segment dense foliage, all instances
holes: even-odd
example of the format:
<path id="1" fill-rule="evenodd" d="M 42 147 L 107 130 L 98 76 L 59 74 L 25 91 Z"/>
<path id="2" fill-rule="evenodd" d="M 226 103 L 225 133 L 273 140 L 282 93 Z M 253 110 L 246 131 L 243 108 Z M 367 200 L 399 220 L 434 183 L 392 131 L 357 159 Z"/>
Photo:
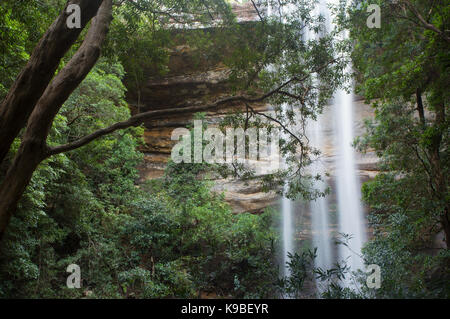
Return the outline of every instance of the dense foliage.
<path id="1" fill-rule="evenodd" d="M 165 179 L 148 186 L 137 187 L 138 172 L 137 167 L 143 157 L 138 149 L 141 143 L 142 129 L 137 128 L 120 132 L 94 142 L 81 150 L 53 157 L 42 164 L 35 173 L 14 217 L 2 245 L 0 261 L 0 296 L 35 298 L 87 297 L 139 298 L 195 297 L 203 293 L 221 296 L 254 297 L 266 297 L 274 293 L 273 279 L 277 274 L 272 262 L 274 234 L 270 232 L 271 218 L 269 214 L 259 216 L 246 214 L 235 217 L 221 197 L 209 191 L 210 185 L 196 178 L 199 167 L 179 167 L 173 164 L 168 168 Z M 123 24 L 117 23 L 113 28 L 104 59 L 100 61 L 66 103 L 54 122 L 49 141 L 53 145 L 63 144 L 88 134 L 95 130 L 126 119 L 131 115 L 125 99 L 125 88 L 122 82 L 125 72 L 117 57 L 127 56 L 128 47 L 116 47 L 120 43 L 126 43 L 122 37 L 129 35 L 143 48 L 137 52 L 145 52 L 149 64 L 163 66 L 166 54 L 159 43 L 152 45 L 164 32 L 156 38 L 142 39 L 143 31 L 134 33 L 123 29 Z M 49 2 L 7 1 L 1 5 L 1 73 L 0 94 L 3 98 L 14 78 L 27 60 L 33 46 L 50 23 L 58 6 Z M 82 272 L 82 290 L 66 289 L 66 266 L 78 263 Z M 132 76 L 137 76 L 133 60 L 128 59 L 123 62 Z M 120 14 L 130 17 L 132 9 L 122 9 Z M 143 21 L 131 24 L 143 29 Z M 16 140 L 12 155 L 21 141 Z M 152 55 L 161 62 L 152 60 Z M 186 185 L 185 179 L 193 182 Z"/>
<path id="2" fill-rule="evenodd" d="M 145 70 L 159 76 L 167 71 L 170 46 L 177 44 L 179 31 L 170 30 L 176 20 L 180 29 L 195 23 L 207 25 L 220 17 L 221 24 L 185 36 L 183 40 L 203 59 L 222 62 L 229 70 L 233 93 L 255 98 L 266 92 L 273 92 L 265 98 L 274 106 L 275 121 L 286 125 L 303 124 L 320 114 L 333 93 L 345 80 L 343 73 L 350 56 L 354 66 L 357 91 L 375 106 L 376 117 L 366 123 L 367 133 L 356 141 L 360 151 L 375 151 L 382 162 L 379 176 L 363 186 L 364 199 L 371 208 L 370 220 L 375 234 L 364 250 L 365 263 L 381 265 L 383 272 L 383 289 L 354 291 L 339 284 L 342 278 L 349 275 L 345 265 L 336 265 L 336 269 L 314 269 L 315 251 L 291 255 L 290 277 L 279 280 L 274 251 L 277 239 L 272 229 L 272 213 L 234 215 L 222 196 L 213 192 L 204 174 L 213 170 L 207 165 L 169 163 L 162 179 L 138 185 L 138 166 L 144 157 L 139 150 L 144 129 L 135 126 L 98 139 L 80 149 L 50 157 L 38 166 L 10 222 L 0 250 L 0 297 L 55 298 L 161 298 L 214 296 L 248 298 L 288 296 L 302 297 L 313 279 L 321 283 L 320 294 L 326 298 L 449 297 L 449 265 L 449 155 L 448 151 L 449 13 L 448 1 L 356 0 L 348 7 L 340 7 L 339 27 L 350 31 L 350 41 L 336 40 L 334 33 L 325 36 L 323 16 L 313 14 L 314 0 L 267 1 L 289 9 L 266 15 L 260 6 L 259 21 L 251 26 L 236 23 L 227 1 L 195 1 L 169 0 L 157 1 L 126 1 L 114 7 L 113 20 L 100 60 L 59 111 L 46 141 L 49 146 L 65 144 L 130 117 L 123 81 L 138 94 L 137 108 L 140 112 L 140 96 Z M 63 0 L 29 1 L 3 0 L 0 5 L 0 99 L 4 98 L 40 38 L 64 4 Z M 288 181 L 288 197 L 312 199 L 311 184 L 321 176 L 309 176 L 308 166 L 318 153 L 310 147 L 305 131 L 301 127 L 295 134 L 284 134 L 281 145 L 289 164 L 287 171 L 265 177 L 266 189 L 285 189 L 280 185 Z M 247 105 L 247 113 L 229 115 L 222 125 L 275 126 L 262 121 Z M 82 290 L 71 290 L 66 287 L 66 266 L 78 263 L 82 272 Z M 366 28 L 367 6 L 374 2 L 381 6 L 383 16 L 381 29 Z M 0 179 L 4 175 L 22 141 L 19 133 L 6 160 L 0 164 Z M 302 41 L 306 26 L 324 36 Z M 80 44 L 79 40 L 61 61 L 60 68 L 66 65 Z"/>
<path id="3" fill-rule="evenodd" d="M 448 297 L 450 293 L 448 284 L 450 269 L 449 240 L 449 201 L 450 197 L 448 181 L 450 157 L 448 145 L 449 137 L 449 82 L 450 43 L 447 39 L 450 19 L 448 1 L 376 1 L 382 8 L 382 24 L 380 29 L 370 29 L 365 26 L 367 16 L 366 7 L 374 1 L 356 1 L 349 11 L 349 19 L 346 25 L 350 30 L 354 46 L 352 54 L 359 91 L 367 100 L 372 102 L 376 116 L 366 123 L 367 133 L 356 142 L 359 149 L 365 151 L 374 151 L 381 160 L 381 173 L 372 181 L 363 186 L 364 199 L 371 207 L 370 219 L 375 238 L 365 247 L 365 257 L 368 264 L 379 264 L 383 270 L 383 287 L 375 293 L 377 297 Z M 435 30 L 421 22 L 420 18 L 424 18 Z"/>
<path id="4" fill-rule="evenodd" d="M 26 62 L 34 46 L 53 19 L 54 15 L 58 12 L 58 7 L 61 1 L 55 0 L 42 2 L 38 1 L 2 1 L 0 8 L 0 99 L 3 99 L 18 73 Z"/>
<path id="5" fill-rule="evenodd" d="M 21 202 L 18 213 L 13 219 L 3 246 L 0 261 L 1 297 L 128 297 L 138 298 L 195 297 L 205 292 L 223 296 L 250 297 L 266 297 L 274 293 L 276 272 L 272 262 L 274 235 L 270 230 L 271 218 L 269 214 L 259 216 L 247 214 L 234 216 L 222 197 L 211 192 L 207 183 L 196 177 L 204 167 L 169 164 L 163 180 L 139 187 L 135 183 L 137 179 L 137 166 L 143 158 L 138 149 L 142 129 L 131 129 L 90 144 L 87 148 L 53 158 L 39 168 Z M 121 82 L 123 70 L 120 64 L 101 61 L 66 104 L 52 131 L 52 143 L 60 143 L 75 136 L 81 136 L 94 129 L 127 118 L 129 110 L 123 99 L 125 90 Z M 66 288 L 66 266 L 77 263 L 82 269 L 83 289 L 75 292 Z"/>

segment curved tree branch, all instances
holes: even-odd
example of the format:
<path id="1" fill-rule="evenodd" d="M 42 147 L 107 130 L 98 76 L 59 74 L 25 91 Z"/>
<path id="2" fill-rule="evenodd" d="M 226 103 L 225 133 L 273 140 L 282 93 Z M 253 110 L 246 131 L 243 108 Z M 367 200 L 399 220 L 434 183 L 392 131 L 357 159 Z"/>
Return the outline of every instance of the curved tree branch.
<path id="1" fill-rule="evenodd" d="M 306 75 L 302 77 L 294 77 L 274 89 L 263 95 L 256 97 L 249 97 L 241 95 L 224 98 L 217 101 L 211 104 L 196 106 L 150 111 L 138 114 L 131 117 L 125 121 L 117 123 L 109 127 L 101 129 L 77 140 L 66 144 L 54 147 L 47 146 L 46 157 L 74 150 L 86 145 L 96 139 L 112 133 L 118 130 L 125 129 L 130 127 L 137 126 L 150 119 L 156 119 L 174 114 L 193 113 L 211 110 L 218 108 L 219 106 L 235 102 L 245 103 L 248 108 L 255 114 L 261 115 L 277 123 L 287 132 L 295 138 L 303 146 L 302 141 L 279 121 L 263 113 L 257 112 L 249 105 L 253 103 L 261 102 L 277 94 L 286 94 L 282 89 L 295 82 L 302 82 L 309 78 L 312 74 L 319 72 L 331 64 L 338 60 L 334 59 Z M 291 96 L 295 98 L 296 96 Z"/>

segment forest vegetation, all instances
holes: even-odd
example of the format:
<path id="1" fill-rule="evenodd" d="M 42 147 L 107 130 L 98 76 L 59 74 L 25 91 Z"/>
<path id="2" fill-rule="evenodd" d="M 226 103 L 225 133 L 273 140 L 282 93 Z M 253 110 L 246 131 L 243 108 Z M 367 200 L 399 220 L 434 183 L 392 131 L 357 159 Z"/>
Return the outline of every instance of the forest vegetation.
<path id="1" fill-rule="evenodd" d="M 0 4 L 0 211 L 0 298 L 197 298 L 206 293 L 222 298 L 278 298 L 287 294 L 302 297 L 308 281 L 315 279 L 328 284 L 321 298 L 450 298 L 449 126 L 450 8 L 449 0 L 352 0 L 348 6 L 336 5 L 338 31 L 304 42 L 301 35 L 305 27 L 323 32 L 323 17 L 313 14 L 314 0 L 285 0 L 282 4 L 294 6 L 288 17 L 282 10 L 269 17 L 258 10 L 260 1 L 251 1 L 260 15 L 249 31 L 235 17 L 227 0 L 2 0 Z M 291 255 L 291 276 L 282 279 L 276 253 L 279 237 L 274 226 L 279 214 L 275 208 L 260 214 L 234 214 L 222 195 L 212 191 L 211 175 L 219 174 L 243 178 L 253 178 L 245 168 L 205 164 L 177 164 L 169 162 L 162 178 L 140 184 L 138 167 L 143 162 L 144 123 L 182 113 L 198 113 L 221 109 L 238 102 L 244 113 L 231 113 L 222 125 L 262 127 L 288 126 L 294 122 L 294 109 L 302 114 L 302 125 L 317 117 L 338 88 L 350 89 L 354 84 L 356 92 L 371 104 L 376 115 L 365 122 L 365 134 L 356 138 L 354 147 L 362 152 L 375 151 L 381 162 L 377 178 L 362 185 L 363 198 L 368 208 L 373 237 L 362 250 L 365 264 L 377 264 L 384 270 L 381 290 L 343 288 L 339 281 L 350 275 L 344 263 L 328 270 L 314 268 L 314 249 Z M 168 73 L 169 49 L 181 35 L 202 56 L 223 61 L 229 71 L 234 94 L 215 102 L 175 109 L 152 110 L 133 114 L 126 100 L 127 88 L 137 90 L 144 79 L 143 65 L 161 75 Z M 280 145 L 289 167 L 260 181 L 267 190 L 285 189 L 285 196 L 310 200 L 322 195 L 310 187 L 313 181 L 322 178 L 307 173 L 316 150 L 309 147 L 305 130 L 287 133 Z M 83 271 L 82 289 L 66 288 L 66 266 L 77 263 Z M 66 6 L 77 3 L 82 9 L 81 28 L 68 29 Z M 382 28 L 367 28 L 368 6 L 374 2 L 382 8 Z M 274 117 L 264 122 L 251 104 L 264 101 L 274 106 Z M 199 23 L 209 27 L 197 32 L 186 32 Z M 353 70 L 351 80 L 342 71 L 351 63 Z M 293 111 L 284 114 L 280 107 L 288 103 Z M 346 30 L 350 37 L 345 41 L 339 36 Z M 354 277 L 364 282 L 361 272 Z"/>

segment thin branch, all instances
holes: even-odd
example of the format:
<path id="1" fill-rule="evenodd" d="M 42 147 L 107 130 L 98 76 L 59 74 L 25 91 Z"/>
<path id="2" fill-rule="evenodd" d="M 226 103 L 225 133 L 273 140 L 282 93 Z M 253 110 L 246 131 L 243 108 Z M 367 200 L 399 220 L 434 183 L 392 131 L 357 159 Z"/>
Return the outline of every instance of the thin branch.
<path id="1" fill-rule="evenodd" d="M 432 24 L 428 23 L 422 16 L 418 10 L 413 6 L 409 0 L 402 0 L 402 1 L 411 11 L 420 22 L 421 23 L 423 27 L 427 29 L 437 33 L 438 34 L 445 40 L 450 43 L 450 37 L 449 37 L 442 31 Z"/>
<path id="2" fill-rule="evenodd" d="M 250 105 L 246 104 L 249 109 L 256 115 L 259 115 L 264 117 L 280 125 L 280 126 L 284 131 L 290 135 L 296 140 L 297 140 L 302 148 L 303 150 L 303 141 L 297 136 L 288 129 L 282 122 L 275 118 L 265 113 L 261 112 L 255 111 Z"/>
<path id="3" fill-rule="evenodd" d="M 425 170 L 425 171 L 428 176 L 428 181 L 431 188 L 433 194 L 436 194 L 436 191 L 432 181 L 432 174 L 429 169 L 425 162 L 420 155 L 419 151 L 418 151 L 417 147 L 410 146 L 412 147 L 415 152 L 415 153 L 417 157 L 420 161 Z"/>
<path id="4" fill-rule="evenodd" d="M 251 0 L 253 6 L 256 12 L 259 17 L 260 21 L 264 24 L 263 25 L 265 24 L 265 20 L 262 16 L 255 2 L 253 1 L 255 0 Z"/>

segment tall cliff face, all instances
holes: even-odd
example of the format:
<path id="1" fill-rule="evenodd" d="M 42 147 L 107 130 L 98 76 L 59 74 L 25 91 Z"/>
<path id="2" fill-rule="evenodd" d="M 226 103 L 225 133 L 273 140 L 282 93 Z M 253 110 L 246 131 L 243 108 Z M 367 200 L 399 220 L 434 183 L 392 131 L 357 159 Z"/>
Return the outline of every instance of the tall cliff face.
<path id="1" fill-rule="evenodd" d="M 144 79 L 140 86 L 140 91 L 134 89 L 132 84 L 125 82 L 128 89 L 127 99 L 134 113 L 157 109 L 178 108 L 209 103 L 221 98 L 233 95 L 229 80 L 230 72 L 221 60 L 213 56 L 202 57 L 185 42 L 180 34 L 174 34 L 176 38 L 174 47 L 170 49 L 170 55 L 167 74 L 161 76 L 148 69 L 143 69 Z M 143 150 L 146 159 L 140 168 L 142 181 L 161 177 L 175 142 L 171 141 L 172 131 L 176 128 L 185 127 L 192 122 L 193 114 L 184 114 L 179 116 L 173 116 L 163 120 L 145 122 L 145 146 Z M 277 203 L 278 198 L 275 192 L 268 193 L 262 192 L 260 185 L 257 181 L 246 184 L 238 180 L 221 180 L 216 183 L 215 191 L 225 193 L 225 198 L 236 213 L 245 212 L 258 212 L 269 206 Z M 258 16 L 251 3 L 244 5 L 234 5 L 233 9 L 239 21 L 250 28 L 252 24 L 258 21 Z M 361 176 L 365 179 L 369 178 L 375 165 L 372 157 L 366 157 L 359 158 L 361 172 Z M 355 127 L 360 133 L 362 119 L 370 115 L 370 108 L 360 102 L 355 119 Z M 210 123 L 217 123 L 230 109 L 240 107 L 231 105 L 225 109 L 207 113 L 206 120 Z M 324 156 L 332 169 L 335 153 L 331 145 L 325 151 Z M 323 127 L 325 139 L 332 141 L 332 130 Z M 253 105 L 259 111 L 268 111 L 268 104 Z M 207 30 L 192 30 L 188 32 L 214 32 L 214 30 Z"/>
<path id="2" fill-rule="evenodd" d="M 174 31 L 174 39 L 175 45 L 170 49 L 168 71 L 164 76 L 159 75 L 150 69 L 143 67 L 144 81 L 139 84 L 139 90 L 135 89 L 133 84 L 126 79 L 125 84 L 128 89 L 127 100 L 134 114 L 151 110 L 185 107 L 210 103 L 233 94 L 229 79 L 230 71 L 216 55 L 203 56 L 189 46 L 184 39 L 184 33 L 206 32 L 214 35 L 214 29 L 185 30 L 183 34 Z M 156 121 L 149 121 L 145 123 L 145 146 L 143 150 L 146 159 L 140 169 L 142 181 L 161 177 L 175 142 L 171 141 L 171 134 L 174 129 L 187 126 L 192 123 L 193 114 L 185 114 Z M 246 184 L 239 181 L 223 180 L 217 182 L 216 191 L 225 193 L 225 198 L 231 205 L 236 213 L 249 211 L 257 212 L 276 202 L 277 198 L 275 193 L 263 193 L 257 181 Z M 232 5 L 238 21 L 248 30 L 259 18 L 251 3 Z M 226 108 L 207 113 L 206 121 L 212 124 L 217 122 L 232 109 L 241 107 L 237 105 L 230 105 Z M 267 105 L 261 104 L 254 107 L 261 111 L 267 110 Z"/>

